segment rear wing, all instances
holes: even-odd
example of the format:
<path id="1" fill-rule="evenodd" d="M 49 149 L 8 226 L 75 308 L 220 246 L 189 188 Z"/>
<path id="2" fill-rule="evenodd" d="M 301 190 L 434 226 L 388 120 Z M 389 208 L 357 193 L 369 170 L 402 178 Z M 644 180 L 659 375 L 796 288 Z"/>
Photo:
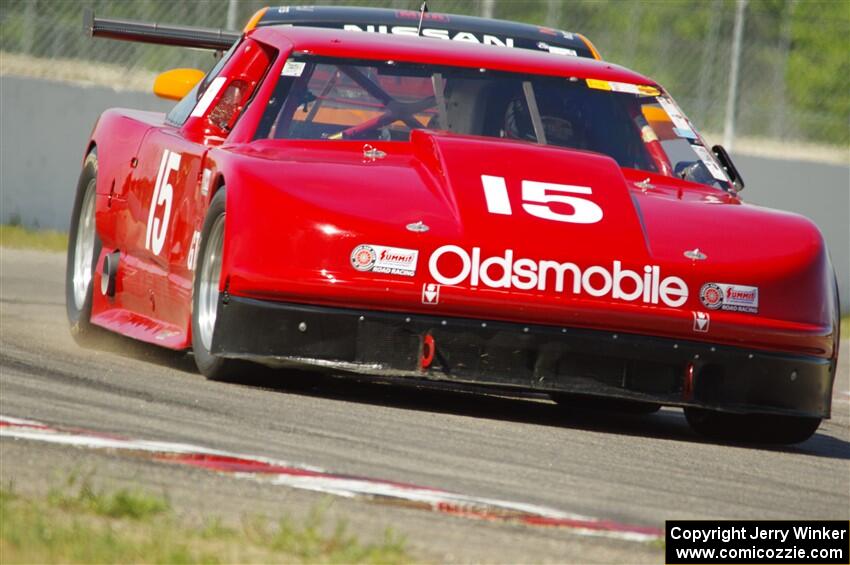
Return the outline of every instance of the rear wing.
<path id="1" fill-rule="evenodd" d="M 85 9 L 83 21 L 84 32 L 93 37 L 101 37 L 129 41 L 214 50 L 228 50 L 240 37 L 242 33 L 220 29 L 183 26 L 179 26 L 114 19 L 96 18 L 90 9 Z"/>
<path id="2" fill-rule="evenodd" d="M 528 24 L 460 15 L 375 8 L 312 6 L 285 6 L 276 8 L 263 8 L 252 17 L 245 29 L 278 25 L 326 28 L 397 35 L 408 35 L 541 51 L 562 55 L 601 59 L 595 47 L 580 34 Z M 113 19 L 96 18 L 90 9 L 84 10 L 84 31 L 91 36 L 157 44 L 226 51 L 242 36 L 240 32 L 211 28 L 169 25 Z"/>

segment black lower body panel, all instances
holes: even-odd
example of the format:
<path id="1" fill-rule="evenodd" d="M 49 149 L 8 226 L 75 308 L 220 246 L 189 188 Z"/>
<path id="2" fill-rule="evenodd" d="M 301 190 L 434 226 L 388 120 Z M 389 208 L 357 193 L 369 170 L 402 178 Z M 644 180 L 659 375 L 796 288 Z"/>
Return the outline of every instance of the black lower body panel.
<path id="1" fill-rule="evenodd" d="M 518 388 L 544 392 L 595 395 L 681 406 L 695 406 L 740 413 L 770 413 L 823 418 L 830 414 L 834 364 L 828 359 L 775 353 L 657 337 L 549 326 L 299 305 L 232 297 L 221 298 L 212 348 L 213 354 L 273 365 L 307 365 L 379 376 L 410 377 Z"/>

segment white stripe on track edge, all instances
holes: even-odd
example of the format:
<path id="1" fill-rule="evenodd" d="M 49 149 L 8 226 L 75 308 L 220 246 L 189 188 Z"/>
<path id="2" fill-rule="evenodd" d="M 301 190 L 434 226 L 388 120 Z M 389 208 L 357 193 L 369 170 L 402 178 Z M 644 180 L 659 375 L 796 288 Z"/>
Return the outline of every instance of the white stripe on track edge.
<path id="1" fill-rule="evenodd" d="M 161 461 L 186 465 L 226 473 L 236 478 L 253 480 L 275 485 L 351 498 L 379 499 L 465 517 L 559 527 L 580 535 L 607 537 L 624 540 L 644 542 L 660 539 L 662 532 L 654 528 L 627 525 L 563 511 L 544 506 L 479 497 L 419 486 L 402 484 L 378 479 L 337 475 L 316 467 L 267 458 L 212 449 L 190 444 L 129 439 L 81 430 L 51 426 L 32 420 L 0 416 L 0 437 L 42 442 L 90 449 L 144 452 Z M 223 458 L 234 461 L 217 462 L 214 458 Z M 241 467 L 256 468 L 256 472 Z M 210 463 L 204 457 L 212 458 Z"/>

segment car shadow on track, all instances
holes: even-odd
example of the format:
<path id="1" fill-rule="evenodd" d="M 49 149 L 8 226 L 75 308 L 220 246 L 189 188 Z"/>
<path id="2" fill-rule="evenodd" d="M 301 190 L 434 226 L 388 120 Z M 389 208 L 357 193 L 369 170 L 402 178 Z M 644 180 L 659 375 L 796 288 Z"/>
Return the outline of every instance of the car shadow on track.
<path id="1" fill-rule="evenodd" d="M 97 334 L 95 340 L 80 346 L 86 350 L 111 353 L 122 357 L 156 365 L 185 373 L 198 374 L 197 368 L 192 357 L 184 351 L 177 351 L 136 340 L 131 338 L 110 332 L 102 331 Z"/>
<path id="2" fill-rule="evenodd" d="M 763 445 L 714 441 L 695 434 L 687 424 L 681 411 L 677 409 L 663 409 L 656 414 L 646 415 L 583 409 L 573 405 L 566 407 L 554 403 L 543 393 L 524 393 L 508 390 L 441 382 L 400 379 L 379 379 L 347 374 L 287 369 L 270 369 L 257 365 L 228 386 L 248 386 L 276 393 L 293 394 L 394 408 L 557 427 L 613 434 L 782 452 L 819 457 L 850 460 L 850 443 L 839 438 L 819 432 L 802 444 L 790 446 Z M 168 350 L 121 336 L 105 335 L 97 349 L 111 350 L 121 355 L 186 373 L 197 374 L 197 370 L 190 354 Z"/>
<path id="3" fill-rule="evenodd" d="M 328 373 L 258 368 L 255 372 L 244 376 L 236 385 L 258 387 L 273 392 L 293 394 L 396 408 L 531 424 L 568 428 L 614 434 L 765 450 L 819 457 L 850 460 L 850 442 L 819 432 L 803 444 L 786 446 L 714 441 L 698 435 L 691 430 L 680 409 L 670 408 L 648 415 L 586 409 L 555 404 L 543 393 L 524 394 L 508 390 L 459 385 L 451 383 L 376 379 Z"/>

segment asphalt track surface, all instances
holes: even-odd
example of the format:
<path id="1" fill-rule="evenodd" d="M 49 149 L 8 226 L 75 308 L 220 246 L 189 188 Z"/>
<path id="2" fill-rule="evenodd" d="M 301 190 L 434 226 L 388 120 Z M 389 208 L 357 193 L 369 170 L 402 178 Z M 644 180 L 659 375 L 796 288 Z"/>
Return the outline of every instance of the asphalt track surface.
<path id="1" fill-rule="evenodd" d="M 317 466 L 339 473 L 424 485 L 477 496 L 541 505 L 621 523 L 662 528 L 666 519 L 850 519 L 850 388 L 846 339 L 834 392 L 833 415 L 805 444 L 780 448 L 721 444 L 704 441 L 691 432 L 679 410 L 664 410 L 652 416 L 573 414 L 540 398 L 518 398 L 362 382 L 308 374 L 274 373 L 245 384 L 210 383 L 195 371 L 190 358 L 141 347 L 121 338 L 102 350 L 82 350 L 70 339 L 64 315 L 64 255 L 0 249 L 0 414 L 135 438 L 186 443 Z M 441 561 L 662 562 L 661 551 L 650 544 L 582 535 L 571 530 L 472 520 L 414 509 L 339 498 L 326 503 L 321 495 L 244 481 L 198 469 L 184 469 L 106 451 L 91 451 L 5 437 L 0 440 L 0 480 L 34 492 L 63 473 L 86 470 L 105 483 L 142 485 L 167 492 L 180 511 L 194 517 L 211 513 L 238 516 L 248 512 L 301 515 L 319 503 L 329 505 L 329 517 L 345 518 L 365 539 L 381 535 L 387 525 L 406 536 L 413 554 L 419 559 Z"/>

